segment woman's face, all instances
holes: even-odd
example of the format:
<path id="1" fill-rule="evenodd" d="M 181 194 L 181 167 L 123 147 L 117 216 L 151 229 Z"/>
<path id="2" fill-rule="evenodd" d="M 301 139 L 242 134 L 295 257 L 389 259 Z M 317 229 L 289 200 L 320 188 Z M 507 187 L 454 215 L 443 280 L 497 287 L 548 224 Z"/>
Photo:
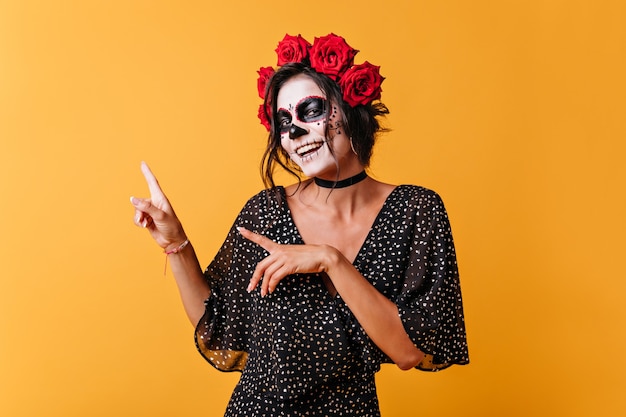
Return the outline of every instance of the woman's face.
<path id="1" fill-rule="evenodd" d="M 281 130 L 281 145 L 307 177 L 317 177 L 334 180 L 337 174 L 337 164 L 339 165 L 342 177 L 356 174 L 363 169 L 350 146 L 350 141 L 343 128 L 343 116 L 338 106 L 327 101 L 325 96 L 321 90 L 311 78 L 305 75 L 297 75 L 287 81 L 278 92 L 276 120 Z M 325 137 L 326 117 L 330 110 L 330 116 L 329 137 Z M 334 157 L 331 151 L 331 147 L 334 152 Z"/>

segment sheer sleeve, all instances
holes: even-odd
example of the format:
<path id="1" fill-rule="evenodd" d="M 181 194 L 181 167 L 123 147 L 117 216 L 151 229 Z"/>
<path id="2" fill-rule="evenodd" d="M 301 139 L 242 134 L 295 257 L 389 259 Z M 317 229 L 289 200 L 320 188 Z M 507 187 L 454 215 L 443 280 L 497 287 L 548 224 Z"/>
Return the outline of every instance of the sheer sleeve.
<path id="1" fill-rule="evenodd" d="M 421 370 L 436 371 L 454 364 L 464 364 L 469 363 L 460 284 L 455 251 L 448 217 L 442 200 L 436 193 L 428 190 L 419 197 L 413 221 L 413 236 L 402 288 L 395 301 L 406 332 L 418 348 L 427 355 L 416 368 Z"/>
<path id="2" fill-rule="evenodd" d="M 254 308 L 251 296 L 246 290 L 247 285 L 254 267 L 263 256 L 261 248 L 241 236 L 235 227 L 240 226 L 254 231 L 267 227 L 265 219 L 269 201 L 262 192 L 249 200 L 237 217 L 219 251 L 204 272 L 204 276 L 211 289 L 211 295 L 205 302 L 205 313 L 196 326 L 195 335 L 196 347 L 208 362 L 220 371 L 242 371 L 246 363 L 252 342 L 251 335 L 253 324 Z"/>
<path id="3" fill-rule="evenodd" d="M 244 330 L 248 324 L 246 319 L 249 315 L 244 310 L 247 303 L 241 303 L 241 309 L 233 310 L 229 306 L 231 298 L 223 296 L 231 291 L 227 288 L 232 286 L 226 280 L 232 276 L 232 266 L 233 252 L 236 247 L 233 243 L 237 238 L 237 234 L 231 230 L 215 258 L 203 273 L 211 289 L 211 294 L 205 302 L 205 313 L 196 326 L 195 339 L 197 348 L 209 363 L 219 370 L 224 371 L 241 371 L 246 364 L 248 348 Z M 224 319 L 233 312 L 237 311 L 237 317 L 234 321 Z M 235 296 L 243 297 L 243 292 L 236 292 Z"/>

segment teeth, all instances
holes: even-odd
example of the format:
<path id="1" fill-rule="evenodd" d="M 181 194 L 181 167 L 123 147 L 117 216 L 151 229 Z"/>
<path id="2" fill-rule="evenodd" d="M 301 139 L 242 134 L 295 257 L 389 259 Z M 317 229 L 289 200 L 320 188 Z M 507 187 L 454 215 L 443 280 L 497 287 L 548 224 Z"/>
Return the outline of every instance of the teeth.
<path id="1" fill-rule="evenodd" d="M 308 144 L 301 147 L 296 150 L 297 154 L 301 156 L 309 152 L 320 148 L 324 144 L 318 143 L 314 143 L 312 144 Z"/>

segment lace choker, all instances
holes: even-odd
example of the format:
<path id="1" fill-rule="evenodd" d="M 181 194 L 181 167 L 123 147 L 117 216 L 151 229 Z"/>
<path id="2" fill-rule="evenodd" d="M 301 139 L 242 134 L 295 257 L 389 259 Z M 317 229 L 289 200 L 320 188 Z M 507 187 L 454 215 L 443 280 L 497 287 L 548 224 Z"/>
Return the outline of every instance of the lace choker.
<path id="1" fill-rule="evenodd" d="M 344 188 L 358 183 L 362 181 L 368 177 L 367 173 L 365 171 L 361 171 L 361 172 L 351 177 L 338 181 L 330 181 L 315 177 L 314 181 L 316 185 L 322 188 Z"/>

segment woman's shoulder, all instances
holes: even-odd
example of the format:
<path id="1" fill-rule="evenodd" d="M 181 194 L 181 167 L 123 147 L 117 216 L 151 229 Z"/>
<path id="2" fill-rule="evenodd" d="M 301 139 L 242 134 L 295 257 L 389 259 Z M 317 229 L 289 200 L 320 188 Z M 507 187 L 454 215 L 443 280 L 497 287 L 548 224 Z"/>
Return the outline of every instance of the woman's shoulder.
<path id="1" fill-rule="evenodd" d="M 285 187 L 279 185 L 272 188 L 268 188 L 260 190 L 249 198 L 249 201 L 261 200 L 265 199 L 269 196 L 270 197 L 282 197 L 285 193 Z"/>
<path id="2" fill-rule="evenodd" d="M 430 223 L 434 221 L 438 223 L 447 219 L 447 211 L 442 199 L 438 193 L 431 189 L 421 186 L 409 184 L 403 184 L 397 186 L 387 202 L 389 209 L 398 213 L 405 217 L 419 219 L 420 223 L 426 222 Z"/>
<path id="3" fill-rule="evenodd" d="M 243 208 L 244 211 L 262 212 L 263 211 L 280 209 L 285 199 L 285 188 L 281 186 L 275 186 L 277 187 L 260 190 L 255 194 L 248 198 Z"/>
<path id="4" fill-rule="evenodd" d="M 410 184 L 403 184 L 396 186 L 394 192 L 403 200 L 411 204 L 429 204 L 442 205 L 443 203 L 441 196 L 435 191 L 429 188 L 422 186 Z"/>

